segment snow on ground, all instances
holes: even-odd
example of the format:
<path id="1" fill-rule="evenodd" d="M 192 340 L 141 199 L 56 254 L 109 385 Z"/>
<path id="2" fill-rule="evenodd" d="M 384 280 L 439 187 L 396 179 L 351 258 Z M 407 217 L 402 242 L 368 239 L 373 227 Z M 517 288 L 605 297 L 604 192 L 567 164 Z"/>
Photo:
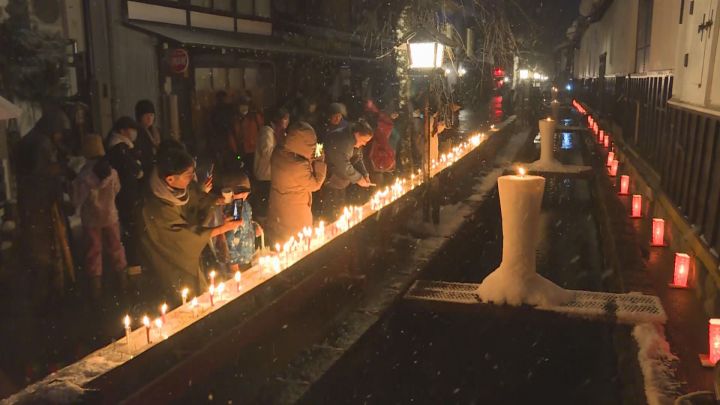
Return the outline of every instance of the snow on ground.
<path id="1" fill-rule="evenodd" d="M 674 400 L 678 393 L 679 384 L 675 378 L 675 373 L 673 365 L 678 359 L 670 350 L 669 344 L 665 338 L 662 326 L 650 323 L 643 323 L 635 326 L 632 333 L 638 345 L 638 360 L 643 374 L 646 398 L 649 405 L 660 405 L 673 404 Z"/>

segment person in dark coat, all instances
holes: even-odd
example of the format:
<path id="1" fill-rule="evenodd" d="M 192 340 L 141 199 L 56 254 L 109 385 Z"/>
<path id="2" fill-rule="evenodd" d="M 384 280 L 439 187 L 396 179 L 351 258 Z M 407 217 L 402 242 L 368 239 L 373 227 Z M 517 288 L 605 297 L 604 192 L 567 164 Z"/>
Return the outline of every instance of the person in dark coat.
<path id="1" fill-rule="evenodd" d="M 194 184 L 195 171 L 193 158 L 183 149 L 174 145 L 166 146 L 162 144 L 158 154 L 156 168 L 149 174 L 143 207 L 139 212 L 136 236 L 139 240 L 140 256 L 143 267 L 156 277 L 160 284 L 160 289 L 169 301 L 177 301 L 178 292 L 187 287 L 192 289 L 194 294 L 202 294 L 207 287 L 207 281 L 200 268 L 200 258 L 202 251 L 209 243 L 212 238 L 233 230 L 241 226 L 243 221 L 226 220 L 225 224 L 212 228 L 204 226 L 218 197 L 212 194 L 207 194 Z"/>
<path id="2" fill-rule="evenodd" d="M 62 294 L 65 270 L 72 271 L 63 253 L 67 251 L 67 235 L 65 231 L 65 217 L 63 207 L 63 196 L 67 167 L 62 160 L 59 147 L 64 132 L 70 129 L 70 122 L 66 115 L 58 108 L 47 108 L 32 130 L 21 139 L 17 147 L 17 168 L 18 206 L 20 238 L 24 261 L 30 273 L 31 283 L 37 304 L 44 304 L 49 299 L 59 298 Z"/>
<path id="3" fill-rule="evenodd" d="M 140 160 L 144 172 L 149 173 L 154 165 L 155 157 L 159 145 L 161 141 L 161 136 L 159 131 L 155 124 L 156 120 L 156 112 L 155 107 L 150 100 L 140 100 L 135 107 L 135 119 L 139 125 L 137 138 L 135 142 L 135 147 L 139 155 Z"/>
<path id="4" fill-rule="evenodd" d="M 322 215 L 330 221 L 335 220 L 346 203 L 346 189 L 351 184 L 356 184 L 360 187 L 365 188 L 372 186 L 369 175 L 364 163 L 362 148 L 369 143 L 373 136 L 373 130 L 367 123 L 360 121 L 345 129 L 335 131 L 325 142 L 324 149 L 327 155 L 326 159 L 328 164 L 328 179 L 321 192 L 321 205 Z"/>
<path id="5" fill-rule="evenodd" d="M 119 118 L 114 124 L 112 132 L 106 141 L 107 157 L 112 167 L 117 171 L 120 182 L 121 188 L 116 198 L 116 205 L 122 230 L 122 240 L 126 250 L 128 269 L 128 275 L 136 275 L 141 273 L 140 263 L 137 253 L 137 243 L 133 236 L 137 211 L 142 204 L 141 181 L 144 175 L 141 160 L 141 153 L 136 147 L 135 142 L 138 137 L 139 126 L 132 118 L 125 116 Z"/>
<path id="6" fill-rule="evenodd" d="M 231 102 L 230 96 L 224 91 L 218 91 L 216 94 L 216 101 L 215 106 L 211 114 L 211 133 L 209 139 L 208 145 L 217 165 L 221 165 L 232 152 L 230 145 L 234 140 L 235 126 L 235 121 L 237 112 Z"/>
<path id="7" fill-rule="evenodd" d="M 324 126 L 320 139 L 320 143 L 325 143 L 330 136 L 337 131 L 345 129 L 350 125 L 346 119 L 347 115 L 347 110 L 344 104 L 340 103 L 331 103 L 328 108 L 327 120 Z"/>

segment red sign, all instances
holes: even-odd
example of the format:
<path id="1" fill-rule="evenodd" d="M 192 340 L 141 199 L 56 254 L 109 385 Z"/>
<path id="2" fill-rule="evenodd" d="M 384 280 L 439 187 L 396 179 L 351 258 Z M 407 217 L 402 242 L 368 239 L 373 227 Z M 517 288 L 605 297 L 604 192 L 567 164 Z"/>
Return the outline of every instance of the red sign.
<path id="1" fill-rule="evenodd" d="M 189 64 L 190 59 L 187 51 L 181 48 L 176 48 L 171 52 L 170 57 L 170 68 L 173 73 L 183 73 L 187 71 Z"/>

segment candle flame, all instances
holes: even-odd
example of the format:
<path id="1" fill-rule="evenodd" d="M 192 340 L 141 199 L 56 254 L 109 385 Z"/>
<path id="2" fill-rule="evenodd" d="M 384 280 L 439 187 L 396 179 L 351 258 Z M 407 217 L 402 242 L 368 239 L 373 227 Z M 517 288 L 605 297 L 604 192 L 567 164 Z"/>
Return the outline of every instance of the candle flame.
<path id="1" fill-rule="evenodd" d="M 518 173 L 521 177 L 526 175 L 527 172 L 525 168 L 523 167 L 519 167 L 518 169 Z"/>
<path id="2" fill-rule="evenodd" d="M 214 270 L 212 270 L 209 275 L 212 281 L 216 276 L 216 271 Z"/>
<path id="3" fill-rule="evenodd" d="M 181 295 L 183 299 L 186 299 L 189 293 L 189 289 L 187 288 L 183 288 Z"/>
<path id="4" fill-rule="evenodd" d="M 241 273 L 240 271 L 236 271 L 234 275 L 234 278 L 237 283 L 240 283 L 241 279 Z"/>
<path id="5" fill-rule="evenodd" d="M 123 320 L 125 328 L 128 329 L 130 328 L 130 325 L 131 321 L 129 315 L 126 315 Z"/>
<path id="6" fill-rule="evenodd" d="M 167 312 L 168 306 L 166 303 L 163 303 L 161 306 L 161 313 L 164 314 Z"/>
<path id="7" fill-rule="evenodd" d="M 150 325 L 150 320 L 148 316 L 146 315 L 144 316 L 143 317 L 143 321 L 142 319 L 143 324 L 145 327 L 149 327 Z"/>
<path id="8" fill-rule="evenodd" d="M 219 283 L 217 288 L 218 294 L 222 294 L 225 288 L 225 284 L 226 283 L 223 282 Z"/>
<path id="9" fill-rule="evenodd" d="M 160 318 L 156 318 L 154 322 L 156 327 L 159 329 L 162 328 L 163 324 L 162 319 Z"/>
<path id="10" fill-rule="evenodd" d="M 198 298 L 196 297 L 194 297 L 191 302 L 191 307 L 196 307 L 198 304 Z"/>

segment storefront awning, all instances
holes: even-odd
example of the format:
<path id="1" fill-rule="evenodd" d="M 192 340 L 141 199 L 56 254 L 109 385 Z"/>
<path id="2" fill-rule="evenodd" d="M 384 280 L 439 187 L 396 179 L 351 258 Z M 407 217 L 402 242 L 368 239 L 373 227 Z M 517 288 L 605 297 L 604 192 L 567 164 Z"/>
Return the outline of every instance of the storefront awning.
<path id="1" fill-rule="evenodd" d="M 213 47 L 267 51 L 272 52 L 293 53 L 340 59 L 352 60 L 375 61 L 375 59 L 371 58 L 322 52 L 318 50 L 303 48 L 285 42 L 280 38 L 272 36 L 253 35 L 191 28 L 139 21 L 132 21 L 127 24 L 131 27 L 150 34 L 156 35 L 167 40 L 172 41 L 188 46 L 208 46 Z"/>
<path id="2" fill-rule="evenodd" d="M 22 111 L 21 109 L 6 99 L 0 96 L 0 120 L 6 120 L 18 118 L 21 115 Z"/>

